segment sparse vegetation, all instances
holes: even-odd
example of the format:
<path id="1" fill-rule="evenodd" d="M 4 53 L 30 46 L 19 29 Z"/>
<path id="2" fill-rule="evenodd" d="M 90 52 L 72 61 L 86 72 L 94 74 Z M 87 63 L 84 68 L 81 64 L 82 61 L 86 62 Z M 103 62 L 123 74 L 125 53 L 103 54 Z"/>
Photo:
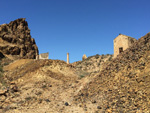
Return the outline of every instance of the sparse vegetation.
<path id="1" fill-rule="evenodd" d="M 37 95 L 41 95 L 43 93 L 40 91 L 35 94 Z"/>
<path id="2" fill-rule="evenodd" d="M 84 75 L 80 75 L 80 79 L 81 79 L 86 76 Z"/>
<path id="3" fill-rule="evenodd" d="M 4 66 L 9 65 L 9 62 L 5 62 L 4 65 Z"/>
<path id="4" fill-rule="evenodd" d="M 108 60 L 108 61 L 112 60 L 112 55 Z"/>
<path id="5" fill-rule="evenodd" d="M 25 100 L 28 101 L 32 99 L 32 97 L 28 96 L 30 97 L 26 97 Z"/>
<path id="6" fill-rule="evenodd" d="M 3 68 L 1 64 L 0 65 L 0 72 L 3 72 Z"/>
<path id="7" fill-rule="evenodd" d="M 3 68 L 0 64 L 0 83 L 4 84 L 3 77 Z"/>
<path id="8" fill-rule="evenodd" d="M 89 73 L 84 71 L 80 71 L 79 78 L 80 76 L 80 80 L 81 79 L 86 76 L 90 74 Z"/>
<path id="9" fill-rule="evenodd" d="M 47 87 L 44 83 L 44 85 L 42 85 L 42 88 L 46 88 Z"/>
<path id="10" fill-rule="evenodd" d="M 0 63 L 0 82 L 3 86 L 7 86 L 6 82 L 4 78 L 4 74 L 3 67 L 1 64 L 1 61 Z"/>
<path id="11" fill-rule="evenodd" d="M 75 68 L 76 68 L 78 72 L 83 71 L 89 73 L 87 74 L 88 76 L 90 72 L 91 75 L 93 73 L 97 73 L 102 69 L 103 65 L 106 65 L 104 64 L 112 58 L 112 55 L 106 54 L 108 55 L 103 55 L 105 54 L 101 55 L 97 54 L 96 55 L 88 57 L 88 58 L 83 61 L 77 62 L 75 66 Z M 81 77 L 79 78 L 82 78 L 87 75 L 82 73 L 81 73 L 77 74 Z"/>
<path id="12" fill-rule="evenodd" d="M 98 53 L 97 55 L 96 53 L 95 58 L 98 59 L 100 55 Z"/>

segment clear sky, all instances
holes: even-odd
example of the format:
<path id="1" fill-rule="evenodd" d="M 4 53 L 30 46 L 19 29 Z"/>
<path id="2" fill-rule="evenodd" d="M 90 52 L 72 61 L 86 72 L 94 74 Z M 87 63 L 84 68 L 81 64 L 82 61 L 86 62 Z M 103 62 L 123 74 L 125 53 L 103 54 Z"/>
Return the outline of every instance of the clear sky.
<path id="1" fill-rule="evenodd" d="M 66 55 L 68 51 L 70 54 L 70 62 L 78 61 L 82 59 L 83 54 L 90 56 L 98 54 L 113 54 L 113 39 L 121 33 L 133 37 L 137 39 L 149 32 L 150 32 L 150 0 L 0 0 L 0 24 L 7 23 L 16 19 L 21 18 L 25 18 L 28 22 L 29 27 L 31 31 L 31 36 L 34 38 L 39 49 L 39 53 L 49 52 L 49 59 L 58 59 L 66 61 Z"/>

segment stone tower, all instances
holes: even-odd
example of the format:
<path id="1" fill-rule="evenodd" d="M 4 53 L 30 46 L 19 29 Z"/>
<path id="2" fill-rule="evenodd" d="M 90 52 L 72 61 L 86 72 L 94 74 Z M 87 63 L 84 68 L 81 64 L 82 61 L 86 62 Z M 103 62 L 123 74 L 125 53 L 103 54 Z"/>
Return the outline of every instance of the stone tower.
<path id="1" fill-rule="evenodd" d="M 114 44 L 114 58 L 117 57 L 118 53 L 119 54 L 131 46 L 136 40 L 136 39 L 122 34 L 118 34 L 120 35 L 118 36 L 113 40 Z"/>
<path id="2" fill-rule="evenodd" d="M 67 64 L 69 64 L 69 53 L 67 53 Z"/>

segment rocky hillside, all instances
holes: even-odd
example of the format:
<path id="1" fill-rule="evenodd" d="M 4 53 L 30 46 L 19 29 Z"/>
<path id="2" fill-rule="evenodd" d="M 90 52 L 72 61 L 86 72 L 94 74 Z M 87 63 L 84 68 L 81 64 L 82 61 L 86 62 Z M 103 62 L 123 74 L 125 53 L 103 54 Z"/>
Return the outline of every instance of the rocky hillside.
<path id="1" fill-rule="evenodd" d="M 104 112 L 113 113 L 149 113 L 150 111 L 150 80 L 150 33 L 149 33 L 143 37 L 133 44 L 133 46 L 122 53 L 116 58 L 111 61 L 99 74 L 94 77 L 92 81 L 88 82 L 85 86 L 78 94 L 74 96 L 76 102 L 80 102 L 83 104 L 85 111 L 90 111 L 90 107 L 88 103 L 92 103 L 93 102 L 94 107 L 98 109 L 94 112 L 98 112 L 102 113 Z"/>
<path id="2" fill-rule="evenodd" d="M 6 57 L 13 60 L 14 59 L 24 58 L 27 59 L 35 59 L 38 54 L 38 49 L 36 45 L 35 41 L 32 37 L 31 39 L 30 30 L 28 27 L 28 23 L 27 23 L 24 18 L 20 18 L 7 24 L 0 25 L 0 59 Z"/>
<path id="3" fill-rule="evenodd" d="M 150 111 L 150 32 L 143 37 L 136 42 L 129 48 L 120 54 L 114 59 L 112 59 L 112 55 L 98 55 L 92 56 L 82 61 L 71 64 L 67 64 L 66 62 L 58 60 L 46 60 L 24 59 L 20 59 L 21 58 L 29 58 L 28 53 L 23 57 L 20 54 L 15 56 L 18 56 L 19 59 L 12 62 L 8 64 L 4 63 L 2 67 L 0 61 L 0 113 L 149 113 Z M 5 49 L 0 52 L 1 58 L 6 56 L 10 57 L 14 57 L 14 55 L 3 52 Z M 7 45 L 8 42 L 2 39 L 3 45 Z M 16 43 L 8 45 L 11 47 L 16 47 Z M 9 49 L 10 53 L 12 53 L 13 49 Z M 88 75 L 84 76 L 81 80 L 81 75 Z M 5 62 L 7 59 L 2 60 Z M 20 43 L 17 47 L 19 47 Z"/>
<path id="4" fill-rule="evenodd" d="M 4 67 L 4 69 L 5 73 L 2 74 L 4 74 L 7 85 L 0 85 L 0 112 L 4 112 L 13 113 L 13 112 L 18 113 L 22 112 L 25 113 L 25 112 L 32 113 L 44 112 L 46 107 L 49 113 L 52 112 L 59 112 L 63 104 L 64 107 L 66 102 L 65 98 L 66 97 L 61 95 L 62 92 L 67 92 L 66 90 L 69 88 L 73 87 L 73 86 L 77 81 L 78 78 L 75 73 L 75 69 L 70 65 L 66 64 L 66 62 L 57 60 L 40 60 L 26 59 L 22 59 L 20 60 L 14 61 L 14 62 Z M 49 106 L 51 108 L 53 108 L 48 110 Z M 43 108 L 44 105 L 45 107 Z M 37 109 L 32 109 L 35 108 Z"/>
<path id="5" fill-rule="evenodd" d="M 105 64 L 106 62 L 110 62 L 112 59 L 113 55 L 108 55 L 110 54 L 104 55 L 100 55 L 96 54 L 98 55 L 91 56 L 82 61 L 79 61 L 72 64 L 73 65 L 74 65 L 79 75 L 79 76 L 83 77 L 87 75 L 94 74 L 100 72 L 102 68 Z"/>

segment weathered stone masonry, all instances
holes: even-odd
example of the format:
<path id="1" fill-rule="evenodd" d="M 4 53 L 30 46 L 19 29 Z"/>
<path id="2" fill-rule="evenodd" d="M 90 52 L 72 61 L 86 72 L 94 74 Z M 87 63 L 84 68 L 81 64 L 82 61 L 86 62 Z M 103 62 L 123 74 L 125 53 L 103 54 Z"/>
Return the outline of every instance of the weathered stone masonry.
<path id="1" fill-rule="evenodd" d="M 49 59 L 49 53 L 47 52 L 48 53 L 43 53 L 39 55 L 36 56 L 36 59 Z"/>
<path id="2" fill-rule="evenodd" d="M 118 34 L 120 35 L 118 36 L 114 39 L 114 58 L 117 57 L 118 53 L 119 54 L 128 48 L 136 41 L 138 41 L 136 39 L 122 34 Z"/>

